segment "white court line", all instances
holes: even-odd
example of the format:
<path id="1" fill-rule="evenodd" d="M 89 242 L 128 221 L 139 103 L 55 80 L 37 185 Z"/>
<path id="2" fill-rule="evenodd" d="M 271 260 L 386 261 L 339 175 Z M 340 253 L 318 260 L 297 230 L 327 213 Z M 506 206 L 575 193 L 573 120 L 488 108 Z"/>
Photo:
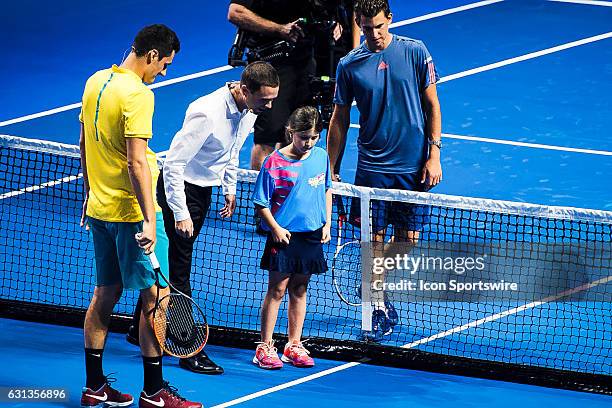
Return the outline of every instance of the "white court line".
<path id="1" fill-rule="evenodd" d="M 590 289 L 599 285 L 612 282 L 612 276 L 608 276 L 600 279 L 546 298 L 482 318 L 468 323 L 404 345 L 400 348 L 408 349 L 440 339 L 481 325 L 487 323 L 537 307 L 547 303 L 555 301 L 567 296 Z M 359 362 L 351 362 L 305 377 L 273 387 L 269 388 L 211 407 L 212 408 L 224 408 L 232 406 L 282 390 L 326 376 L 363 364 Z"/>
<path id="2" fill-rule="evenodd" d="M 390 24 L 388 28 L 395 28 L 431 19 L 451 14 L 484 6 L 505 1 L 503 0 L 487 0 L 462 6 L 428 14 Z"/>
<path id="3" fill-rule="evenodd" d="M 163 87 L 190 80 L 215 74 L 221 72 L 233 69 L 233 67 L 228 65 L 219 67 L 183 76 L 149 85 L 149 88 L 154 89 Z M 81 107 L 82 103 L 79 102 L 48 110 L 20 117 L 0 122 L 0 127 L 23 122 L 67 111 Z"/>
<path id="4" fill-rule="evenodd" d="M 491 322 L 507 316 L 511 315 L 549 303 L 582 291 L 590 289 L 601 284 L 612 282 L 612 275 L 583 285 L 576 288 L 567 290 L 556 295 L 552 295 L 541 300 L 536 301 L 514 308 L 479 319 L 434 335 L 402 346 L 402 348 L 408 349 L 457 333 L 479 326 L 485 323 Z"/>
<path id="5" fill-rule="evenodd" d="M 446 76 L 441 78 L 436 84 L 440 84 L 461 78 L 473 75 L 498 68 L 516 63 L 525 61 L 564 50 L 571 48 L 606 39 L 612 37 L 612 32 L 608 32 L 602 34 L 563 44 L 553 47 L 530 53 L 482 66 Z M 356 101 L 353 101 L 352 106 L 356 105 Z"/>
<path id="6" fill-rule="evenodd" d="M 607 156 L 612 156 L 612 152 L 599 150 L 585 149 L 542 144 L 496 139 L 486 138 L 451 134 L 443 133 L 442 136 L 446 138 L 464 140 L 482 142 L 516 146 L 534 148 L 548 150 L 571 152 Z"/>
<path id="7" fill-rule="evenodd" d="M 612 36 L 612 32 L 602 34 L 579 40 L 554 47 L 516 57 L 483 66 L 447 76 L 440 79 L 438 83 L 442 83 L 501 67 L 535 58 L 574 47 L 609 38 Z M 79 108 L 81 103 L 72 104 L 37 113 L 16 118 L 0 122 L 0 127 L 5 126 L 55 114 L 74 109 Z M 176 78 L 151 85 L 150 88 L 157 88 L 170 85 L 189 80 L 202 77 L 229 70 L 234 68 L 227 66 L 220 67 Z M 483 3 L 492 4 L 491 2 L 481 2 Z M 397 24 L 404 23 L 399 21 Z"/>
<path id="8" fill-rule="evenodd" d="M 508 140 L 478 137 L 444 133 L 441 134 L 445 138 L 472 141 L 515 146 L 549 150 L 579 153 L 608 156 L 612 156 L 612 152 L 607 151 L 587 149 L 567 147 L 541 144 Z M 360 124 L 350 124 L 350 128 L 360 129 Z"/>
<path id="9" fill-rule="evenodd" d="M 548 0 L 553 2 L 570 3 L 588 5 L 601 6 L 608 7 L 612 7 L 612 2 L 607 1 L 585 0 Z"/>
<path id="10" fill-rule="evenodd" d="M 553 47 L 515 57 L 501 61 L 447 76 L 440 79 L 439 83 L 446 82 L 490 70 L 539 57 L 575 47 L 598 41 L 604 40 L 612 37 L 612 32 L 608 32 L 602 34 L 567 43 Z"/>
<path id="11" fill-rule="evenodd" d="M 2 200 L 13 197 L 50 187 L 64 183 L 74 181 L 82 178 L 83 174 L 79 173 L 78 175 L 74 176 L 69 176 L 59 179 L 51 181 L 46 182 L 38 185 L 21 188 L 22 189 L 11 191 L 6 193 L 0 194 L 0 200 Z M 163 158 L 167 154 L 167 150 L 157 153 L 157 158 Z"/>
<path id="12" fill-rule="evenodd" d="M 235 68 L 229 65 L 224 66 L 220 67 L 199 72 L 192 74 L 187 75 L 156 83 L 149 85 L 149 88 L 155 89 L 179 83 L 207 76 L 226 71 L 234 69 Z"/>
<path id="13" fill-rule="evenodd" d="M 398 21 L 390 26 L 397 27 L 439 17 L 445 15 L 459 12 L 473 8 L 479 7 L 498 2 L 504 0 L 489 0 L 470 4 L 463 6 L 421 16 L 406 20 Z M 52 109 L 32 114 L 12 119 L 0 122 L 0 127 L 22 122 L 63 112 L 81 107 L 81 102 L 72 104 Z M 219 67 L 164 81 L 151 85 L 150 88 L 154 89 L 198 78 L 233 69 L 233 67 L 228 65 Z"/>
<path id="14" fill-rule="evenodd" d="M 81 107 L 82 104 L 79 102 L 48 110 L 28 115 L 8 120 L 0 122 L 0 127 L 22 122 L 38 118 L 55 114 L 74 109 Z"/>
<path id="15" fill-rule="evenodd" d="M 314 380 L 318 378 L 322 377 L 357 366 L 361 364 L 357 362 L 351 362 L 329 369 L 304 377 L 273 387 L 256 392 L 212 407 L 210 408 L 223 408 L 232 406 L 269 394 L 297 385 Z"/>
<path id="16" fill-rule="evenodd" d="M 62 178 L 57 180 L 46 182 L 42 184 L 34 186 L 27 187 L 17 190 L 6 193 L 0 195 L 0 200 L 9 198 L 23 194 L 39 190 L 67 182 L 70 182 L 81 178 L 83 173 L 80 173 L 76 176 L 70 176 Z"/>

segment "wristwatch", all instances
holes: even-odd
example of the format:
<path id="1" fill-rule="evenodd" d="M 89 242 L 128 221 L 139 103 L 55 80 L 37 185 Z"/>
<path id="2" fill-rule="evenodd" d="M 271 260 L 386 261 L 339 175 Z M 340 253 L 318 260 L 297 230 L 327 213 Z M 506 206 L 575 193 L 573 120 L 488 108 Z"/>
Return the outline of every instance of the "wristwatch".
<path id="1" fill-rule="evenodd" d="M 442 149 L 442 141 L 440 140 L 436 140 L 428 139 L 428 145 L 434 145 L 438 147 L 440 149 Z"/>

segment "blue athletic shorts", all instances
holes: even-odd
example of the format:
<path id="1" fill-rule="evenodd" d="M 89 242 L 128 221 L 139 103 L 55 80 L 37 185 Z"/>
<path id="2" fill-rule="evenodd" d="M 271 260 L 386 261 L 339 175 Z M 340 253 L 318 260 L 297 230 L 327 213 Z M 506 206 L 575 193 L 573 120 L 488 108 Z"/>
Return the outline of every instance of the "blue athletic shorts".
<path id="1" fill-rule="evenodd" d="M 430 220 L 431 207 L 427 205 L 413 204 L 400 202 L 371 200 L 371 227 L 373 232 L 379 232 L 392 225 L 396 228 L 412 231 L 420 231 Z M 413 191 L 426 191 L 425 184 L 420 182 L 420 173 L 410 173 L 400 174 L 371 172 L 358 170 L 356 174 L 355 185 L 376 188 L 408 190 Z M 355 225 L 360 224 L 360 204 L 358 199 L 354 199 L 351 204 L 350 221 Z"/>
<path id="2" fill-rule="evenodd" d="M 135 234 L 142 231 L 142 222 L 108 222 L 89 217 L 88 222 L 94 246 L 96 274 L 96 286 L 104 286 L 122 284 L 124 288 L 138 290 L 150 288 L 156 283 L 155 273 L 148 258 L 135 240 Z M 158 212 L 156 216 L 156 230 L 157 242 L 154 251 L 160 264 L 162 273 L 168 280 L 168 239 L 165 232 L 162 213 Z M 167 286 L 166 282 L 160 277 L 160 286 Z"/>

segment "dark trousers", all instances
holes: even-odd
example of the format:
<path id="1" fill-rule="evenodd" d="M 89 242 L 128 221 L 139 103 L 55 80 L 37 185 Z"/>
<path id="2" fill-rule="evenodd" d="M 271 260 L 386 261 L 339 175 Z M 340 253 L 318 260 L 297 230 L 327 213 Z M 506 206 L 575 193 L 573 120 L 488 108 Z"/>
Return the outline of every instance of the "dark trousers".
<path id="1" fill-rule="evenodd" d="M 191 297 L 190 273 L 192 265 L 193 249 L 196 240 L 200 232 L 209 210 L 211 203 L 212 187 L 201 187 L 185 182 L 185 191 L 187 207 L 194 226 L 194 235 L 190 238 L 185 238 L 178 235 L 175 228 L 175 222 L 174 215 L 167 203 L 164 188 L 163 177 L 160 173 L 157 186 L 157 194 L 158 202 L 163 212 L 164 224 L 165 230 L 169 240 L 169 271 L 170 281 L 175 288 Z"/>
<path id="2" fill-rule="evenodd" d="M 183 238 L 176 233 L 174 215 L 167 202 L 164 187 L 163 174 L 160 174 L 157 185 L 157 199 L 158 203 L 162 209 L 164 222 L 164 227 L 169 240 L 169 275 L 171 284 L 178 290 L 191 297 L 190 271 L 192 266 L 193 252 L 193 247 L 207 216 L 211 203 L 212 191 L 212 187 L 201 187 L 185 182 L 185 192 L 187 205 L 194 228 L 194 235 L 190 238 Z M 139 298 L 134 315 L 134 324 L 137 329 L 137 323 L 139 320 L 141 308 L 141 302 Z"/>
<path id="3" fill-rule="evenodd" d="M 315 67 L 314 59 L 309 59 L 299 64 L 275 64 L 274 66 L 279 76 L 281 87 L 280 85 L 278 96 L 274 101 L 272 108 L 259 114 L 254 125 L 254 143 L 273 146 L 277 143 L 288 144 L 285 135 L 285 128 L 287 120 L 292 112 L 299 107 L 308 104 L 311 98 L 310 91 L 310 76 L 314 75 Z"/>

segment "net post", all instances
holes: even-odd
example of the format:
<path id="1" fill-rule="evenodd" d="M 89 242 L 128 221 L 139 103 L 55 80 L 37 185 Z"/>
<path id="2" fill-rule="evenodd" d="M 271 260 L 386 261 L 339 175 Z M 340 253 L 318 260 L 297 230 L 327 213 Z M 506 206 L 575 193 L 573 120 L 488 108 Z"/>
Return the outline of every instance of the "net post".
<path id="1" fill-rule="evenodd" d="M 360 201 L 360 210 L 361 218 L 360 227 L 361 241 L 360 250 L 362 270 L 362 283 L 361 287 L 362 311 L 362 316 L 361 329 L 364 331 L 372 331 L 372 306 L 370 294 L 371 264 L 369 255 L 372 237 L 371 230 L 370 204 L 371 200 L 370 191 L 367 189 L 359 189 Z"/>

